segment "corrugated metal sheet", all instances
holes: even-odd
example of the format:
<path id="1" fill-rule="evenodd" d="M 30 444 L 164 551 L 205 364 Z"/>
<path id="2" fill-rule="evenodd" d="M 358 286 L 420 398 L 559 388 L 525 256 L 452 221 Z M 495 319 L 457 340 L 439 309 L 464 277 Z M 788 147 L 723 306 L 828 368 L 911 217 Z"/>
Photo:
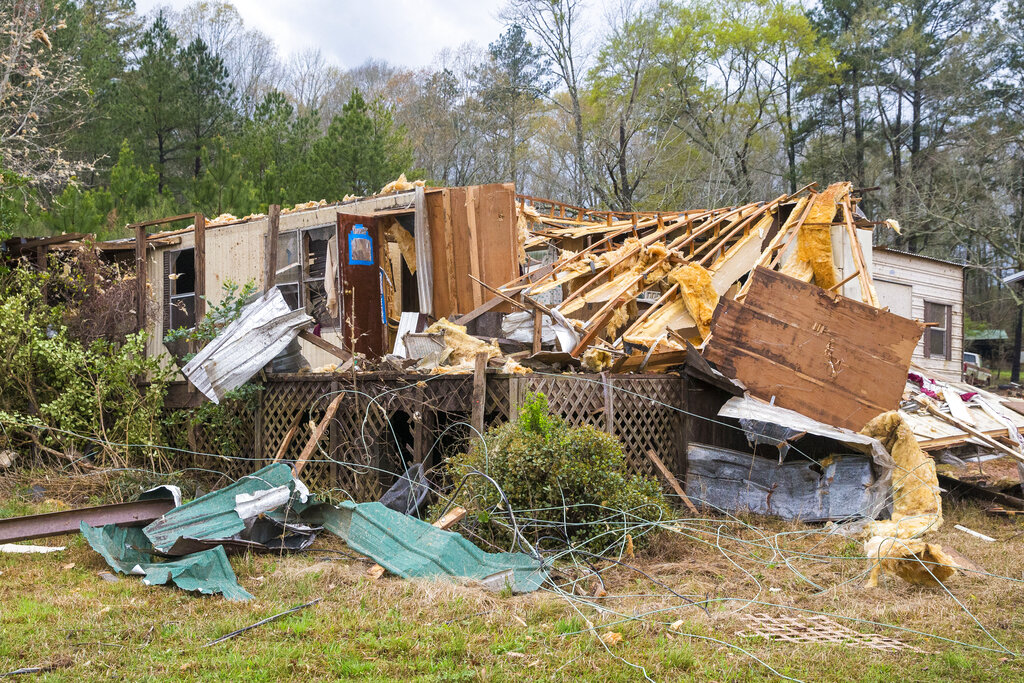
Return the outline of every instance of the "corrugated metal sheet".
<path id="1" fill-rule="evenodd" d="M 91 527 L 83 522 L 80 529 L 90 546 L 103 557 L 112 568 L 119 573 L 143 576 L 143 582 L 149 585 L 160 585 L 172 583 L 184 590 L 195 591 L 205 594 L 221 594 L 229 600 L 244 601 L 254 597 L 239 585 L 223 547 L 217 547 L 171 561 L 156 561 L 150 553 L 152 549 L 143 531 L 137 528 L 122 528 L 112 524 L 101 527 Z"/>
<path id="2" fill-rule="evenodd" d="M 182 373 L 204 394 L 216 404 L 227 392 L 244 384 L 293 340 L 301 329 L 311 324 L 314 320 L 302 310 L 292 311 L 276 287 L 244 308 L 240 317 L 229 325 L 182 368 Z"/>
<path id="3" fill-rule="evenodd" d="M 168 512 L 144 528 L 145 535 L 158 551 L 168 553 L 180 539 L 216 540 L 230 539 L 246 529 L 245 521 L 261 513 L 278 508 L 287 503 L 295 491 L 301 499 L 308 495 L 304 487 L 293 478 L 291 468 L 283 463 L 277 463 L 268 466 L 223 488 L 205 495 Z"/>

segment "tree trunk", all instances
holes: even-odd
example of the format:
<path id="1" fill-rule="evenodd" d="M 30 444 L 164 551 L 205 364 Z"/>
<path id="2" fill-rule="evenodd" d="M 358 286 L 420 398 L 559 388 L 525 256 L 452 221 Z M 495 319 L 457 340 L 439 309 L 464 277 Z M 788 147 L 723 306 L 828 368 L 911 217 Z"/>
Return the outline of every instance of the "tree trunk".
<path id="1" fill-rule="evenodd" d="M 1022 325 L 1024 325 L 1024 304 L 1018 304 L 1017 309 L 1016 319 L 1014 327 L 1013 346 L 1011 361 L 1011 382 L 1015 383 L 1019 383 L 1020 379 L 1020 369 L 1021 365 L 1020 358 L 1022 350 Z"/>
<path id="2" fill-rule="evenodd" d="M 853 112 L 855 159 L 854 177 L 855 183 L 858 187 L 866 187 L 865 176 L 865 150 L 864 129 L 861 110 L 859 74 L 858 70 L 852 70 L 852 79 L 851 95 Z"/>

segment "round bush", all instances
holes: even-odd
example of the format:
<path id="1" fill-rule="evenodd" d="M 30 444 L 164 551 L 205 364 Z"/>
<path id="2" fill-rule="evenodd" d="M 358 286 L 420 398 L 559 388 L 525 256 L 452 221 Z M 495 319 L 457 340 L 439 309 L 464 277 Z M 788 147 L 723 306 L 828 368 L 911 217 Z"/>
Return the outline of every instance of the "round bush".
<path id="1" fill-rule="evenodd" d="M 570 427 L 559 417 L 549 414 L 547 400 L 542 394 L 530 394 L 517 420 L 488 430 L 482 439 L 477 439 L 469 452 L 448 459 L 448 472 L 455 487 L 453 503 L 464 507 L 479 520 L 477 533 L 492 544 L 508 546 L 513 538 L 513 516 L 526 540 L 552 550 L 569 543 L 599 553 L 622 544 L 628 532 L 636 543 L 653 528 L 652 523 L 666 518 L 667 504 L 657 482 L 628 472 L 622 445 L 615 437 L 590 426 Z"/>

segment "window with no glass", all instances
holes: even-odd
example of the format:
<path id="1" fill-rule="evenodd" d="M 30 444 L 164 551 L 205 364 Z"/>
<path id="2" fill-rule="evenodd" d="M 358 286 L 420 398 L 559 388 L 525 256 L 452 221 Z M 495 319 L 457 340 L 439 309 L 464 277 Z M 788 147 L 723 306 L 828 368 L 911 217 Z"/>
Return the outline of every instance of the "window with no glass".
<path id="1" fill-rule="evenodd" d="M 935 303 L 926 301 L 924 305 L 925 322 L 931 324 L 925 332 L 924 343 L 924 351 L 925 357 L 938 359 L 951 360 L 951 351 L 952 309 L 950 305 Z"/>
<path id="2" fill-rule="evenodd" d="M 164 252 L 164 301 L 165 305 L 164 332 L 173 329 L 183 328 L 190 329 L 196 325 L 195 274 L 194 249 L 190 248 L 176 251 Z"/>
<path id="3" fill-rule="evenodd" d="M 337 316 L 332 316 L 328 309 L 326 288 L 328 243 L 336 231 L 334 224 L 279 234 L 276 278 L 277 286 L 292 309 L 304 309 L 325 328 L 336 328 L 338 324 Z"/>

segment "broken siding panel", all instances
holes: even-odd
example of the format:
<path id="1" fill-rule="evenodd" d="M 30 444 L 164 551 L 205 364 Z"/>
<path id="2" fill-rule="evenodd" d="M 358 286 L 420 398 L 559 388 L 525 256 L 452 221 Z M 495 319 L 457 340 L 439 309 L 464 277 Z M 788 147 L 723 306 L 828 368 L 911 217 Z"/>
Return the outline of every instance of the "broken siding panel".
<path id="1" fill-rule="evenodd" d="M 879 249 L 875 253 L 874 276 L 880 279 L 910 286 L 911 290 L 911 316 L 917 320 L 925 320 L 925 301 L 952 306 L 951 360 L 935 357 L 927 358 L 924 353 L 924 338 L 920 339 L 914 350 L 912 362 L 937 378 L 952 381 L 961 380 L 963 344 L 963 268 L 957 265 L 921 257 Z"/>
<path id="2" fill-rule="evenodd" d="M 703 355 L 725 374 L 744 383 L 752 395 L 777 404 L 829 424 L 857 430 L 880 412 L 895 409 L 902 395 L 913 347 L 922 332 L 919 324 L 763 268 L 758 268 L 744 304 L 724 299 L 716 311 L 711 340 Z"/>

